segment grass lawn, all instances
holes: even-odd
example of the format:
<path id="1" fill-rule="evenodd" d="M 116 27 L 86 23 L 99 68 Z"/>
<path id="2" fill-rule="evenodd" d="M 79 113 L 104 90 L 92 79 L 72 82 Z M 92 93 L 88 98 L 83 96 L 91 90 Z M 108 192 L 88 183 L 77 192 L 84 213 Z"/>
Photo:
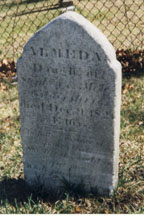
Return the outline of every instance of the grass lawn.
<path id="1" fill-rule="evenodd" d="M 90 0 L 92 1 L 86 0 L 72 0 L 77 12 L 83 15 L 101 29 L 103 33 L 107 36 L 116 49 L 119 48 L 132 48 L 134 49 L 138 47 L 142 49 L 144 46 L 143 40 L 144 28 L 143 29 L 144 17 L 143 13 L 144 11 L 144 7 L 143 0 L 129 0 L 125 1 L 121 0 Z M 20 56 L 24 45 L 33 34 L 35 32 L 44 25 L 48 23 L 52 19 L 56 17 L 62 13 L 62 9 L 58 7 L 58 0 L 38 0 L 40 1 L 32 0 L 10 0 L 4 1 L 0 0 L 0 56 L 4 56 L 10 57 L 14 56 L 15 60 Z"/>
<path id="2" fill-rule="evenodd" d="M 22 164 L 22 150 L 20 134 L 19 111 L 17 85 L 13 85 L 7 80 L 3 80 L 0 84 L 0 144 L 0 213 L 70 213 L 144 213 L 144 146 L 143 148 L 144 140 L 144 102 L 143 98 L 144 92 L 144 76 L 134 77 L 129 78 L 123 77 L 122 95 L 121 116 L 120 154 L 119 171 L 119 181 L 118 186 L 112 197 L 98 197 L 95 195 L 90 194 L 84 195 L 80 194 L 69 188 L 68 187 L 64 194 L 57 197 L 53 194 L 46 194 L 41 189 L 35 192 L 31 192 L 26 185 L 24 181 L 23 167 Z"/>

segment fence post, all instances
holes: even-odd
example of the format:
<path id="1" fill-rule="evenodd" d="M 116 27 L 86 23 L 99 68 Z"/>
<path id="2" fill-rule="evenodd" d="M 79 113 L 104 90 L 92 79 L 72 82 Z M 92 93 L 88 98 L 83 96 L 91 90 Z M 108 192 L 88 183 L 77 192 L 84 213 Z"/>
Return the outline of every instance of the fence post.
<path id="1" fill-rule="evenodd" d="M 59 0 L 59 6 L 61 7 L 63 3 L 63 0 Z"/>
<path id="2" fill-rule="evenodd" d="M 16 8 L 13 14 L 14 19 L 13 17 L 12 21 L 13 19 L 12 33 L 12 40 L 13 54 L 13 62 L 15 58 L 15 33 L 16 19 L 16 15 L 18 14 L 18 10 L 19 4 L 17 0 L 16 2 Z"/>

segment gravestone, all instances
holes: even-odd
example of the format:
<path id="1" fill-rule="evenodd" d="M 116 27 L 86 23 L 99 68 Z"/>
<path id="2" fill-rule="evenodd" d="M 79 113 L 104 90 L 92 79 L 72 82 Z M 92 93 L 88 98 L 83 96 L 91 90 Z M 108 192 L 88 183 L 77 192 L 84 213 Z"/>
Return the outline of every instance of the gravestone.
<path id="1" fill-rule="evenodd" d="M 71 183 L 75 185 L 82 185 L 85 192 L 96 191 L 103 195 L 110 195 L 117 185 L 118 177 L 119 145 L 120 121 L 121 81 L 121 65 L 116 59 L 115 50 L 104 35 L 92 24 L 82 16 L 74 12 L 66 12 L 55 19 L 38 31 L 34 35 L 25 46 L 22 56 L 17 62 L 18 80 L 18 85 L 20 105 L 21 134 L 23 149 L 23 153 L 24 173 L 26 181 L 31 185 L 43 185 L 46 190 L 53 190 L 55 191 L 63 189 L 63 181 Z"/>

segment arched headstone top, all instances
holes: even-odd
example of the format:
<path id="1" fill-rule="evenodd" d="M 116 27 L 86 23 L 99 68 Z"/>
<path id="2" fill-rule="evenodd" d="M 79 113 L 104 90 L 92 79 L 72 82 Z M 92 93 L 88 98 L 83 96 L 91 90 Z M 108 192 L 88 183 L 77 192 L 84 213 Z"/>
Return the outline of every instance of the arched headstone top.
<path id="1" fill-rule="evenodd" d="M 77 41 L 81 44 L 82 40 L 83 42 L 82 46 L 88 47 L 89 41 L 90 41 L 97 45 L 99 50 L 101 50 L 105 56 L 105 60 L 107 60 L 112 63 L 118 64 L 120 63 L 116 61 L 116 56 L 115 51 L 113 47 L 104 34 L 95 26 L 81 15 L 75 12 L 67 12 L 59 16 L 43 27 L 33 35 L 33 36 L 28 42 L 25 46 L 24 51 L 25 52 L 30 45 L 28 44 L 34 43 L 32 42 L 40 40 L 42 34 L 45 37 L 56 37 L 57 39 L 57 43 L 60 39 L 60 42 L 62 37 L 65 42 L 65 39 L 69 39 L 69 46 L 71 44 L 70 43 L 74 43 L 74 39 L 77 43 Z M 95 49 L 95 46 L 93 46 L 93 49 Z"/>

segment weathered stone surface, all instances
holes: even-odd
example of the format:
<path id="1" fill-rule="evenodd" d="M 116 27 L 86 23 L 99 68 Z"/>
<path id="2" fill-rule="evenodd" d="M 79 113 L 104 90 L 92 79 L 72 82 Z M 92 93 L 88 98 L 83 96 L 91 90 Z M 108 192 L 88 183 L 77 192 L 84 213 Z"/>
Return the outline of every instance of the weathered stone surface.
<path id="1" fill-rule="evenodd" d="M 17 65 L 18 77 L 18 85 L 20 105 L 21 133 L 23 152 L 24 172 L 26 180 L 29 184 L 43 184 L 45 188 L 55 190 L 59 189 L 63 186 L 61 180 L 64 178 L 71 183 L 78 184 L 82 183 L 85 191 L 97 190 L 101 194 L 110 194 L 117 184 L 118 176 L 119 143 L 120 121 L 121 81 L 121 65 L 116 59 L 114 48 L 108 41 L 106 37 L 92 24 L 82 16 L 74 12 L 67 12 L 54 20 L 34 34 L 24 48 L 22 56 L 18 61 Z"/>

